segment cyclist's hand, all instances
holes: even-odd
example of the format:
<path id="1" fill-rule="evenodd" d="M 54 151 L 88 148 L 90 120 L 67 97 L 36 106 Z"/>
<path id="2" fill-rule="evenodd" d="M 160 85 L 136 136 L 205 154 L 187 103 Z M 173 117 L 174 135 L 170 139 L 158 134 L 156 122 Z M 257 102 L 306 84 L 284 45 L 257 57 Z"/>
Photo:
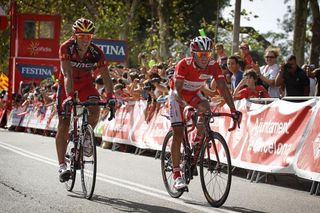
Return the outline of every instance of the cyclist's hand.
<path id="1" fill-rule="evenodd" d="M 72 96 L 68 96 L 62 103 L 62 107 L 64 108 L 68 105 L 71 106 L 72 105 L 74 100 Z"/>
<path id="2" fill-rule="evenodd" d="M 240 111 L 234 111 L 232 112 L 231 112 L 233 120 L 235 121 L 233 122 L 237 122 L 238 126 L 238 128 L 240 128 L 240 124 L 242 119 L 242 112 Z"/>

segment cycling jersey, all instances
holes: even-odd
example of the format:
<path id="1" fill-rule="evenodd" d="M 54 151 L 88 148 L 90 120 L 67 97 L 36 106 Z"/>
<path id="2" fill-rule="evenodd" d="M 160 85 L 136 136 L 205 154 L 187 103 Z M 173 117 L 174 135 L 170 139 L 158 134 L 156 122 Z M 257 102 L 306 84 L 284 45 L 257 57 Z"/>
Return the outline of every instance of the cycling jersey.
<path id="1" fill-rule="evenodd" d="M 108 63 L 104 54 L 99 47 L 92 43 L 89 45 L 88 49 L 82 59 L 78 53 L 76 40 L 72 37 L 64 42 L 60 47 L 59 53 L 59 57 L 62 62 L 67 60 L 71 62 L 72 69 L 73 87 L 74 91 L 78 91 L 80 101 L 84 101 L 91 97 L 99 98 L 99 93 L 95 88 L 93 84 L 94 80 L 92 76 L 92 72 L 96 69 L 108 66 Z M 59 83 L 57 95 L 57 102 L 58 112 L 60 112 L 60 106 L 62 102 L 66 97 L 64 83 L 64 77 L 62 71 L 59 76 Z"/>
<path id="2" fill-rule="evenodd" d="M 181 125 L 183 121 L 182 117 L 183 109 L 178 103 L 175 99 L 175 96 L 171 93 L 174 88 L 174 80 L 178 79 L 179 80 L 184 80 L 183 88 L 182 89 L 181 94 L 186 102 L 191 106 L 195 107 L 202 101 L 206 100 L 204 96 L 200 92 L 201 87 L 205 85 L 205 83 L 208 79 L 212 77 L 216 80 L 225 78 L 222 72 L 218 63 L 213 60 L 209 61 L 208 65 L 205 69 L 201 69 L 195 66 L 193 58 L 185 58 L 180 61 L 176 66 L 174 74 L 170 82 L 170 86 L 171 90 L 169 98 L 170 110 L 170 115 L 171 125 L 173 126 L 177 125 Z"/>

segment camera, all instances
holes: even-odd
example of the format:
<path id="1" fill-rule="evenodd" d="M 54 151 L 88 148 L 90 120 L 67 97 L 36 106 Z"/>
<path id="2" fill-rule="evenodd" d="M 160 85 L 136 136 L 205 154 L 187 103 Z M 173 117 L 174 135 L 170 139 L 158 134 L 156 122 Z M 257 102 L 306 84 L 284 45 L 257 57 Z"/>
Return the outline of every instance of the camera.
<path id="1" fill-rule="evenodd" d="M 225 69 L 223 70 L 227 69 L 227 64 L 222 64 L 220 65 L 221 69 Z"/>
<path id="2" fill-rule="evenodd" d="M 147 81 L 144 86 L 143 89 L 144 90 L 148 91 L 152 91 L 155 90 L 155 86 L 153 85 L 151 81 Z"/>
<path id="3" fill-rule="evenodd" d="M 154 77 L 156 78 L 152 78 L 150 82 L 153 83 L 160 83 L 161 82 L 160 78 Z"/>

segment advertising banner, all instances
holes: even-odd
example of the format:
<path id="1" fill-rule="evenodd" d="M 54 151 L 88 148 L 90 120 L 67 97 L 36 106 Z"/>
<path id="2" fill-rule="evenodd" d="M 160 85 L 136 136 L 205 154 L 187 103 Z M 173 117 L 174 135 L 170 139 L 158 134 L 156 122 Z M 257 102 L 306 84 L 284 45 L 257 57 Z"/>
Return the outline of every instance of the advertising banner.
<path id="1" fill-rule="evenodd" d="M 106 56 L 107 60 L 110 62 L 126 62 L 128 57 L 128 46 L 127 41 L 123 40 L 113 40 L 100 38 L 96 38 L 92 40 L 93 43 L 100 47 Z"/>
<path id="2" fill-rule="evenodd" d="M 269 172 L 276 172 L 291 173 L 294 171 L 289 167 L 292 166 L 293 160 L 302 136 L 307 125 L 311 114 L 311 107 L 315 104 L 315 100 L 312 100 L 300 103 L 295 103 L 279 100 L 257 110 L 248 111 L 247 130 L 247 134 L 241 156 L 241 161 L 247 163 L 244 167 L 254 170 Z"/>
<path id="3" fill-rule="evenodd" d="M 309 130 L 306 135 L 305 139 L 300 152 L 297 158 L 297 161 L 295 165 L 295 169 L 298 176 L 312 180 L 314 180 L 320 182 L 320 125 L 316 125 L 320 117 L 320 109 L 319 111 L 320 104 L 318 101 L 317 103 L 317 107 L 314 108 L 314 113 L 312 117 Z"/>
<path id="4" fill-rule="evenodd" d="M 13 81 L 14 85 L 13 86 L 13 92 L 17 92 L 19 90 L 20 82 L 23 82 L 23 85 L 30 84 L 34 82 L 38 84 L 45 79 L 50 79 L 54 78 L 57 79 L 59 74 L 60 67 L 60 63 L 58 59 L 29 59 L 23 58 L 25 59 L 16 59 L 16 67 L 14 72 Z"/>
<path id="5" fill-rule="evenodd" d="M 61 23 L 61 16 L 55 16 L 39 14 L 18 14 L 18 34 L 17 43 L 17 57 L 25 57 L 48 58 L 58 58 L 60 29 Z"/>

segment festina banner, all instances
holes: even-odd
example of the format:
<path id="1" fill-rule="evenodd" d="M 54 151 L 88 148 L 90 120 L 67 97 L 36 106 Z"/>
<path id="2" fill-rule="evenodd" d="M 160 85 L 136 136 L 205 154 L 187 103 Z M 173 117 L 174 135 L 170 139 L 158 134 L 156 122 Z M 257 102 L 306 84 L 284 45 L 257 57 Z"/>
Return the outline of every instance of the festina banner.
<path id="1" fill-rule="evenodd" d="M 34 58 L 30 59 L 24 58 L 17 58 L 15 61 L 15 69 L 13 73 L 12 86 L 12 92 L 17 92 L 19 89 L 20 83 L 27 84 L 34 82 L 38 84 L 43 80 L 46 79 L 54 79 L 58 78 L 59 73 L 60 63 L 59 59 L 48 59 Z"/>
<path id="2" fill-rule="evenodd" d="M 34 65 L 22 64 L 18 64 L 17 66 L 19 71 L 20 71 L 21 76 L 22 76 L 25 78 L 39 78 L 43 79 L 47 78 L 51 78 L 51 77 L 53 73 L 53 67 L 51 66 L 44 66 Z"/>
<path id="3" fill-rule="evenodd" d="M 126 61 L 128 57 L 128 48 L 127 41 L 123 40 L 112 40 L 108 39 L 96 38 L 97 39 L 93 39 L 93 43 L 100 47 L 106 56 L 107 60 L 110 62 L 126 62 Z"/>

